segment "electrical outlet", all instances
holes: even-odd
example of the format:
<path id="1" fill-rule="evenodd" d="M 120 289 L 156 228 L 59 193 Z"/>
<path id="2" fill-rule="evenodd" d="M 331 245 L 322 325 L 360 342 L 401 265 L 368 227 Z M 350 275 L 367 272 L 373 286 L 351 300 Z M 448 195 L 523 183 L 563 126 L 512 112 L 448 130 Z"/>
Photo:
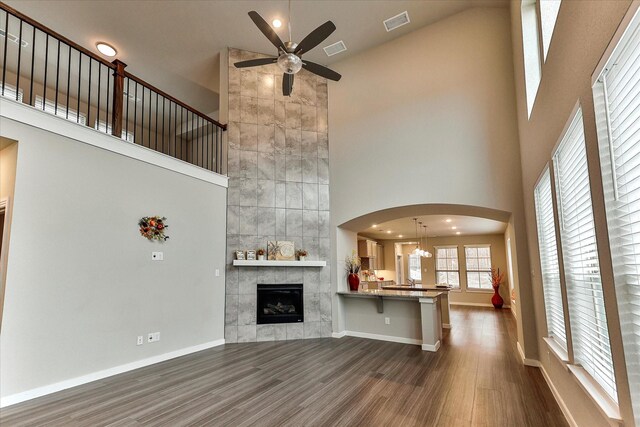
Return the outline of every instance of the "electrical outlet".
<path id="1" fill-rule="evenodd" d="M 390 319 L 389 317 L 385 317 L 385 323 L 386 325 L 390 325 Z"/>
<path id="2" fill-rule="evenodd" d="M 137 343 L 138 347 L 139 345 L 143 345 L 144 341 L 144 337 L 142 336 L 138 336 L 137 339 Z"/>
<path id="3" fill-rule="evenodd" d="M 149 333 L 147 337 L 147 341 L 150 342 L 148 343 L 155 342 L 154 335 L 153 333 Z"/>
<path id="4" fill-rule="evenodd" d="M 160 332 L 155 332 L 154 334 L 153 332 L 154 341 L 160 341 Z"/>
<path id="5" fill-rule="evenodd" d="M 163 252 L 152 252 L 151 259 L 154 261 L 163 261 Z"/>

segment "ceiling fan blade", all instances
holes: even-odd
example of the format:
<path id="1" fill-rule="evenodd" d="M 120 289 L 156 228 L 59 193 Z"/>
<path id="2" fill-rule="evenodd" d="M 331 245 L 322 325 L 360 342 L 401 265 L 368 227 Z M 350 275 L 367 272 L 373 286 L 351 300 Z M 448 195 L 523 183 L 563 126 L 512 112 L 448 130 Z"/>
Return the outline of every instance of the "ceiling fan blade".
<path id="1" fill-rule="evenodd" d="M 318 64 L 309 61 L 303 60 L 303 68 L 313 73 L 330 80 L 337 81 L 341 80 L 341 75 L 338 73 L 328 68 Z"/>
<path id="2" fill-rule="evenodd" d="M 283 76 L 283 83 L 282 87 L 283 91 L 283 96 L 290 96 L 292 92 L 294 79 L 294 74 L 290 74 L 284 73 Z"/>
<path id="3" fill-rule="evenodd" d="M 260 30 L 271 42 L 279 51 L 281 50 L 287 52 L 284 44 L 277 34 L 265 20 L 255 11 L 250 11 L 248 14 L 253 21 Z"/>
<path id="4" fill-rule="evenodd" d="M 258 66 L 271 64 L 276 62 L 278 58 L 272 57 L 274 58 L 262 58 L 243 61 L 237 62 L 233 65 L 237 68 L 241 68 Z"/>
<path id="5" fill-rule="evenodd" d="M 328 21 L 323 24 L 314 30 L 303 39 L 299 44 L 296 49 L 294 53 L 297 55 L 301 55 L 306 52 L 312 49 L 318 45 L 328 37 L 332 32 L 336 30 L 336 26 L 330 21 Z"/>

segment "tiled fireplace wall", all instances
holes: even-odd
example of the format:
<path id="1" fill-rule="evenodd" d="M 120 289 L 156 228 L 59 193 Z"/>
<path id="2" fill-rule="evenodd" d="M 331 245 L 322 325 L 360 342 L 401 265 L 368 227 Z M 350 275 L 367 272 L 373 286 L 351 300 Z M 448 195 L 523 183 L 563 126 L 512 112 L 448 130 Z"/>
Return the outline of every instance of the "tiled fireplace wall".
<path id="1" fill-rule="evenodd" d="M 292 97 L 282 97 L 282 73 L 276 65 L 239 69 L 233 66 L 234 62 L 265 56 L 230 48 L 229 53 L 229 83 L 228 168 L 229 180 L 228 203 L 225 338 L 227 342 L 242 342 L 327 337 L 331 335 L 330 267 L 318 268 L 286 267 L 233 267 L 234 251 L 265 248 L 269 239 L 294 241 L 296 249 L 303 248 L 309 252 L 307 260 L 330 260 L 329 220 L 329 186 L 327 120 L 327 81 L 303 70 L 295 76 Z M 303 283 L 304 301 L 304 323 L 271 325 L 256 325 L 256 283 Z"/>

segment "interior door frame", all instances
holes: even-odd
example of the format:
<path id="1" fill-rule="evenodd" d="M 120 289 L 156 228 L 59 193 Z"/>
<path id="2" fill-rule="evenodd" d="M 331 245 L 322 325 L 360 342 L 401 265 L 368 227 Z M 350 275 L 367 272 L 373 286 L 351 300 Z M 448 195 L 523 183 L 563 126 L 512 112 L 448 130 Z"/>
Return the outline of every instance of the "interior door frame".
<path id="1" fill-rule="evenodd" d="M 0 331 L 2 326 L 3 313 L 6 282 L 8 250 L 11 218 L 10 197 L 5 197 L 0 199 L 0 211 L 4 211 L 4 219 L 2 239 L 2 243 L 0 253 Z"/>

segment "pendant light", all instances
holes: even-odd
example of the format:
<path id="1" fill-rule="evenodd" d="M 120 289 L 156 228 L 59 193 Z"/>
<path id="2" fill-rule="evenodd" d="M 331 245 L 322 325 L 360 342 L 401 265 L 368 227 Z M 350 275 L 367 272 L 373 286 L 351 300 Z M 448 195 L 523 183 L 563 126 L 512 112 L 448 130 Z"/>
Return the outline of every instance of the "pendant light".
<path id="1" fill-rule="evenodd" d="M 425 243 L 422 257 L 431 258 L 432 256 L 432 254 L 428 251 L 427 238 L 428 238 L 427 233 L 427 227 L 428 226 L 424 225 L 424 233 Z"/>
<path id="2" fill-rule="evenodd" d="M 419 246 L 419 243 L 416 243 L 416 247 L 412 252 L 413 255 L 423 256 L 421 254 L 421 250 Z M 415 226 L 416 234 L 415 232 L 416 238 L 417 241 L 418 239 L 418 225 L 417 218 L 413 218 L 413 219 Z"/>

